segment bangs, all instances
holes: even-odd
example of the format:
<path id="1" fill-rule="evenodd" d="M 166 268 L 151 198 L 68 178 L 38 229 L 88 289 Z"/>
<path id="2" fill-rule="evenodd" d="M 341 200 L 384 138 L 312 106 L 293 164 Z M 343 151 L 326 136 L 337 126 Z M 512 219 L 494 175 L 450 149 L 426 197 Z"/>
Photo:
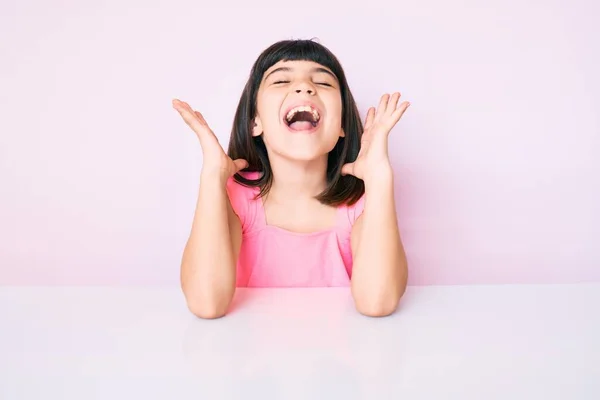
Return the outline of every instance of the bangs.
<path id="1" fill-rule="evenodd" d="M 265 50 L 257 60 L 254 67 L 255 76 L 261 76 L 272 66 L 281 61 L 309 61 L 317 63 L 331 70 L 336 76 L 340 80 L 343 74 L 341 66 L 336 57 L 326 48 L 320 44 L 311 40 L 291 40 L 289 41 L 283 41 L 276 43 Z"/>

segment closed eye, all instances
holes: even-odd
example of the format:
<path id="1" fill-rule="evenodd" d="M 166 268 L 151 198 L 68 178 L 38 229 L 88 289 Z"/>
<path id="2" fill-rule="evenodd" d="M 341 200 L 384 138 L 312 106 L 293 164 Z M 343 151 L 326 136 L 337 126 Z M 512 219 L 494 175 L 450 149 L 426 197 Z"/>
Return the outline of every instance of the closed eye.
<path id="1" fill-rule="evenodd" d="M 282 84 L 286 84 L 291 82 L 287 80 L 279 80 L 272 83 L 275 85 Z M 334 86 L 329 83 L 325 82 L 314 82 L 318 85 L 320 85 L 328 87 L 332 87 Z"/>

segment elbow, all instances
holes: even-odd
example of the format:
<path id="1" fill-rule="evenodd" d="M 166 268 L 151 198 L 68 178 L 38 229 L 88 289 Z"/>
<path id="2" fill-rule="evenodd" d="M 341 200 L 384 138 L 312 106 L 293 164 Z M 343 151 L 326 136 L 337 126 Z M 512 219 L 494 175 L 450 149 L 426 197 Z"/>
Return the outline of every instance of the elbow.
<path id="1" fill-rule="evenodd" d="M 354 302 L 356 310 L 362 315 L 370 317 L 386 317 L 391 315 L 396 312 L 401 298 L 404 293 L 404 289 L 397 288 L 397 289 L 390 291 L 389 290 L 377 292 L 370 291 L 364 292 L 355 290 L 353 294 Z"/>
<path id="2" fill-rule="evenodd" d="M 361 314 L 365 316 L 372 317 L 384 317 L 389 316 L 395 312 L 398 305 L 398 301 L 393 300 L 377 301 L 367 301 L 363 300 L 361 301 L 355 300 L 355 306 L 356 310 Z"/>
<path id="3" fill-rule="evenodd" d="M 215 319 L 220 318 L 226 315 L 235 292 L 235 284 L 228 280 L 226 282 L 204 279 L 197 277 L 192 277 L 185 273 L 186 269 L 182 267 L 181 282 L 181 288 L 188 310 L 195 316 L 202 319 Z"/>
<path id="4" fill-rule="evenodd" d="M 187 306 L 190 312 L 195 316 L 201 319 L 217 319 L 222 317 L 226 315 L 227 311 L 227 307 L 220 306 L 214 302 L 196 301 L 191 301 L 187 300 Z"/>
<path id="5" fill-rule="evenodd" d="M 195 290 L 184 290 L 184 294 L 188 310 L 197 317 L 203 319 L 217 319 L 226 316 L 233 294 L 226 291 L 201 290 L 196 288 Z"/>

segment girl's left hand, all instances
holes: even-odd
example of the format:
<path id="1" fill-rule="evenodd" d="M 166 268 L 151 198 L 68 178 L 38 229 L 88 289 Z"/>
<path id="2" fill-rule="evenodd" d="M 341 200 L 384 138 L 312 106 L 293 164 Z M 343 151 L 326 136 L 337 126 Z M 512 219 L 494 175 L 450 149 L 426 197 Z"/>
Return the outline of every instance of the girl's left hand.
<path id="1" fill-rule="evenodd" d="M 361 142 L 361 148 L 356 160 L 354 162 L 346 164 L 342 167 L 342 175 L 352 175 L 365 181 L 377 178 L 391 172 L 391 166 L 388 155 L 388 136 L 391 130 L 402 116 L 411 103 L 406 101 L 397 106 L 401 94 L 397 92 L 391 95 L 385 94 L 381 97 L 377 112 L 373 106 L 368 110 Z"/>

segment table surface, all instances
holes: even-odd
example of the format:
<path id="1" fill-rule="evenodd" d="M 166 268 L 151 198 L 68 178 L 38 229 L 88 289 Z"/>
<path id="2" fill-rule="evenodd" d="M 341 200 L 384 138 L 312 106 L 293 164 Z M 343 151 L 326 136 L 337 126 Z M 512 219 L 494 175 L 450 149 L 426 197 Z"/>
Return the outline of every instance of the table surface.
<path id="1" fill-rule="evenodd" d="M 238 398 L 282 399 L 600 399 L 600 284 L 572 285 L 526 285 L 409 287 L 397 312 L 388 318 L 369 318 L 355 312 L 348 289 L 238 289 L 231 314 L 216 320 L 199 320 L 187 310 L 179 288 L 101 287 L 0 287 L 0 399 L 205 399 Z"/>

